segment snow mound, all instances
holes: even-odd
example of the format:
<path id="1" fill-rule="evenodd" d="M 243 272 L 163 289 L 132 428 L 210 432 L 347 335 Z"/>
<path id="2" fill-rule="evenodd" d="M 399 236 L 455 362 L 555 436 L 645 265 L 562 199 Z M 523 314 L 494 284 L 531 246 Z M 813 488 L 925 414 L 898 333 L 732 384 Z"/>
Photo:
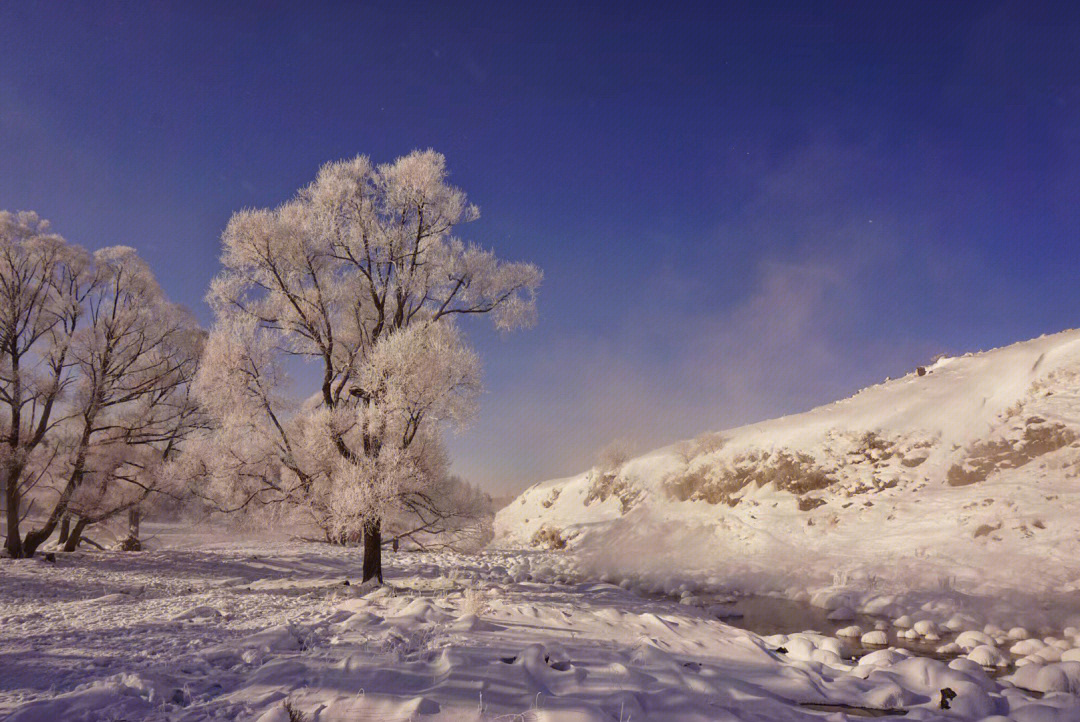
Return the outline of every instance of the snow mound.
<path id="1" fill-rule="evenodd" d="M 301 648 L 301 641 L 298 634 L 291 626 L 283 624 L 272 626 L 259 632 L 244 638 L 238 645 L 243 648 L 253 648 L 268 652 L 294 651 Z"/>
<path id="2" fill-rule="evenodd" d="M 387 620 L 396 623 L 408 623 L 412 622 L 429 623 L 436 623 L 445 622 L 453 618 L 452 614 L 438 606 L 428 598 L 416 598 L 410 602 L 393 617 Z"/>
<path id="3" fill-rule="evenodd" d="M 202 605 L 191 608 L 172 617 L 172 621 L 179 621 L 201 619 L 214 619 L 219 618 L 223 615 L 215 608 L 208 605 Z"/>

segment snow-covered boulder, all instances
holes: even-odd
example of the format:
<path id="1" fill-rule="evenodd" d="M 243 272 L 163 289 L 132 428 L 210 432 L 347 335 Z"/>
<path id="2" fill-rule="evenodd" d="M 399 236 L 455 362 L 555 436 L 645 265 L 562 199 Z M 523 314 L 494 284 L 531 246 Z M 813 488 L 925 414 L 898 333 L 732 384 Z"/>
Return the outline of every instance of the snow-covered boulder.
<path id="1" fill-rule="evenodd" d="M 1030 655 L 1040 650 L 1046 646 L 1041 640 L 1032 638 L 1023 639 L 1012 645 L 1009 649 L 1010 654 L 1022 656 Z"/>
<path id="2" fill-rule="evenodd" d="M 878 630 L 873 630 L 862 635 L 860 641 L 865 646 L 884 646 L 888 644 L 888 636 L 884 631 Z"/>
<path id="3" fill-rule="evenodd" d="M 984 667 L 1003 667 L 1008 665 L 1009 661 L 1008 657 L 995 647 L 988 645 L 980 645 L 972 650 L 966 655 L 968 659 Z"/>
<path id="4" fill-rule="evenodd" d="M 958 635 L 955 642 L 964 651 L 969 652 L 980 646 L 996 646 L 995 640 L 989 635 L 983 632 L 975 630 L 969 630 Z"/>
<path id="5" fill-rule="evenodd" d="M 1080 691 L 1080 662 L 1064 662 L 1043 665 L 1031 664 L 1019 667 L 1015 673 L 1008 678 L 1012 683 L 1019 687 L 1047 694 L 1055 692 L 1061 692 L 1075 694 Z"/>
<path id="6" fill-rule="evenodd" d="M 932 641 L 939 639 L 939 632 L 937 626 L 933 620 L 926 619 L 915 622 L 913 629 L 918 635 Z"/>
<path id="7" fill-rule="evenodd" d="M 1013 640 L 1024 640 L 1030 637 L 1028 630 L 1023 627 L 1017 626 L 1011 628 L 1008 632 L 1008 637 Z"/>

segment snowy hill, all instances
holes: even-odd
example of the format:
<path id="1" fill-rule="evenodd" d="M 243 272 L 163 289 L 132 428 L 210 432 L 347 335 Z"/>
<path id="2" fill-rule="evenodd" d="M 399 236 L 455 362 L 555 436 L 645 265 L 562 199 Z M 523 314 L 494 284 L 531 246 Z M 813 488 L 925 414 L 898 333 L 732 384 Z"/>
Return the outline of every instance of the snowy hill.
<path id="1" fill-rule="evenodd" d="M 781 587 L 795 579 L 857 577 L 924 588 L 957 585 L 965 589 L 1073 589 L 1080 570 L 1080 331 L 1067 331 L 983 353 L 941 359 L 930 366 L 861 391 L 849 398 L 799 414 L 738 428 L 667 447 L 617 465 L 535 485 L 497 514 L 497 543 L 508 546 L 576 549 L 603 570 L 649 576 L 677 564 L 701 575 L 750 574 L 763 586 Z"/>

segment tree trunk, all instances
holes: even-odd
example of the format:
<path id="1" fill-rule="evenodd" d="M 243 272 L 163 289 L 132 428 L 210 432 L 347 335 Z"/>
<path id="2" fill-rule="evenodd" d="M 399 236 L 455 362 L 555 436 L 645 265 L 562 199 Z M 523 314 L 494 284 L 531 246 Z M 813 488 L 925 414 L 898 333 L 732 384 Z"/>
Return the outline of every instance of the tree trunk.
<path id="1" fill-rule="evenodd" d="M 31 559 L 39 546 L 49 538 L 58 524 L 51 517 L 41 529 L 33 530 L 27 533 L 23 542 L 23 556 Z M 77 529 L 79 522 L 76 522 Z"/>
<path id="2" fill-rule="evenodd" d="M 61 522 L 58 539 L 58 543 L 62 545 L 67 541 L 70 531 L 70 515 L 65 515 Z"/>
<path id="3" fill-rule="evenodd" d="M 366 582 L 376 577 L 379 584 L 383 583 L 381 556 L 381 521 L 377 520 L 365 525 L 363 537 L 364 546 L 363 555 L 363 575 L 362 582 Z"/>
<path id="4" fill-rule="evenodd" d="M 121 551 L 141 551 L 142 549 L 139 534 L 141 515 L 139 507 L 133 507 L 128 510 L 129 532 L 127 538 L 123 540 L 119 547 Z"/>
<path id="5" fill-rule="evenodd" d="M 61 492 L 50 514 L 42 528 L 28 532 L 23 541 L 23 555 L 28 558 L 32 557 L 38 547 L 48 539 L 59 524 L 62 516 L 67 515 L 70 501 L 76 491 L 83 481 L 87 457 L 93 432 L 93 426 L 98 410 L 96 401 L 83 418 L 83 429 L 75 459 L 65 487 Z M 100 388 L 96 393 L 101 393 Z"/>
<path id="6" fill-rule="evenodd" d="M 85 462 L 85 453 L 86 439 L 84 434 L 83 445 L 67 483 L 56 502 L 51 513 L 41 528 L 28 531 L 23 541 L 23 556 L 29 558 L 33 556 L 39 546 L 45 542 L 52 534 L 60 523 L 62 518 L 68 516 L 69 503 L 71 499 L 82 480 Z M 86 525 L 81 518 L 76 523 L 75 529 L 81 530 Z M 76 547 L 79 539 L 75 539 Z"/>
<path id="7" fill-rule="evenodd" d="M 81 540 L 82 533 L 88 524 L 87 519 L 79 518 L 72 529 L 64 546 L 63 551 L 68 552 L 72 552 L 76 550 Z"/>
<path id="8" fill-rule="evenodd" d="M 20 530 L 19 517 L 21 502 L 18 486 L 18 480 L 12 477 L 11 469 L 6 469 L 5 503 L 7 531 L 6 548 L 11 558 L 21 558 L 23 553 Z"/>

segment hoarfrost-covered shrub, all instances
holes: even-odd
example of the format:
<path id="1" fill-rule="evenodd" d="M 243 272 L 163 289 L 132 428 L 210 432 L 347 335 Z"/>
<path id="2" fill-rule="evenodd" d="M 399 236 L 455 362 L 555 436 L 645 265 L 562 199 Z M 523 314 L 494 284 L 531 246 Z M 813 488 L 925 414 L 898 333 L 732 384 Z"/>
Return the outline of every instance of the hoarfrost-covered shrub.
<path id="1" fill-rule="evenodd" d="M 282 708 L 287 716 L 288 722 L 308 722 L 309 719 L 291 699 L 287 698 L 282 703 Z"/>
<path id="2" fill-rule="evenodd" d="M 388 632 L 379 645 L 380 651 L 392 655 L 399 661 L 413 661 L 439 649 L 445 634 L 445 625 L 439 624 L 433 624 L 416 627 L 394 627 Z"/>
<path id="3" fill-rule="evenodd" d="M 722 435 L 717 432 L 704 432 L 693 439 L 677 443 L 674 450 L 684 464 L 689 465 L 698 457 L 718 451 L 723 448 L 725 441 Z"/>
<path id="4" fill-rule="evenodd" d="M 558 528 L 545 524 L 536 531 L 530 541 L 530 544 L 535 547 L 540 547 L 552 550 L 561 550 L 566 548 L 567 542 Z"/>
<path id="5" fill-rule="evenodd" d="M 711 504 L 725 503 L 730 506 L 738 505 L 740 492 L 750 485 L 758 488 L 772 483 L 776 489 L 799 495 L 829 487 L 837 480 L 818 465 L 813 457 L 802 452 L 780 451 L 755 451 L 736 456 L 729 465 L 711 466 L 701 465 L 671 474 L 662 485 L 670 497 L 682 501 L 704 501 Z"/>
<path id="6" fill-rule="evenodd" d="M 479 616 L 487 612 L 489 607 L 489 601 L 487 597 L 481 590 L 471 587 L 464 589 L 461 605 L 461 613 Z"/>
<path id="7" fill-rule="evenodd" d="M 1077 441 L 1077 434 L 1061 423 L 1050 423 L 1040 417 L 1031 417 L 1026 420 L 1022 436 L 1016 440 L 1000 439 L 977 443 L 965 452 L 963 463 L 951 465 L 947 473 L 947 483 L 951 486 L 962 486 L 982 482 L 998 469 L 1020 467 L 1043 455 L 1056 451 Z"/>
<path id="8" fill-rule="evenodd" d="M 624 478 L 615 473 L 603 473 L 594 469 L 583 503 L 586 507 L 594 502 L 603 502 L 612 497 L 618 498 L 620 505 L 620 513 L 625 514 L 633 508 L 641 499 L 643 494 L 642 490 Z"/>
<path id="9" fill-rule="evenodd" d="M 548 497 L 543 500 L 540 504 L 545 508 L 550 508 L 556 502 L 560 495 L 561 489 L 557 488 L 552 490 Z"/>
<path id="10" fill-rule="evenodd" d="M 618 474 L 632 457 L 632 447 L 628 441 L 619 439 L 611 442 L 601 449 L 597 457 L 597 470 L 603 474 Z"/>
<path id="11" fill-rule="evenodd" d="M 599 451 L 597 466 L 590 471 L 590 483 L 583 502 L 586 506 L 598 501 L 602 503 L 611 497 L 617 497 L 620 503 L 620 513 L 624 514 L 634 507 L 642 497 L 642 490 L 625 478 L 623 471 L 632 454 L 630 444 L 623 440 L 615 440 Z"/>

